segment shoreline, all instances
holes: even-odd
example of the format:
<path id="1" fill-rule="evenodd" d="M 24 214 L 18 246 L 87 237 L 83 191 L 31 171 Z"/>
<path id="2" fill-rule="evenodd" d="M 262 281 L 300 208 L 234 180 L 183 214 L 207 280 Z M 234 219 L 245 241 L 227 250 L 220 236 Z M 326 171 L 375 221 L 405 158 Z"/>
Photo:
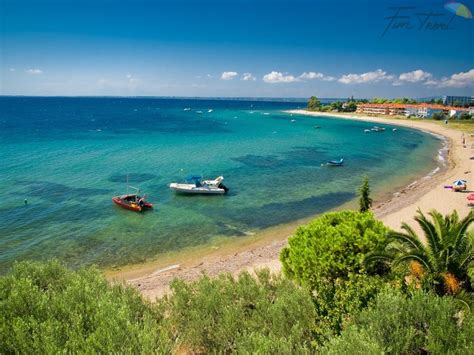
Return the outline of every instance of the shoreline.
<path id="1" fill-rule="evenodd" d="M 280 272 L 281 266 L 278 258 L 281 249 L 286 245 L 288 237 L 292 235 L 297 227 L 312 220 L 315 216 L 289 223 L 268 228 L 255 235 L 231 241 L 227 238 L 219 239 L 204 247 L 199 247 L 167 254 L 142 264 L 126 266 L 117 270 L 106 270 L 105 275 L 111 281 L 125 282 L 139 289 L 143 296 L 152 300 L 169 292 L 169 284 L 175 277 L 189 281 L 196 279 L 204 273 L 211 277 L 225 271 L 235 274 L 245 270 L 250 271 L 268 266 L 272 272 Z M 443 149 L 447 149 L 446 167 L 436 169 L 408 184 L 394 193 L 383 194 L 381 200 L 377 199 L 373 209 L 374 214 L 392 229 L 398 229 L 402 221 L 406 222 L 413 226 L 413 217 L 419 207 L 425 212 L 434 208 L 444 214 L 456 209 L 463 217 L 470 209 L 466 203 L 466 193 L 455 193 L 442 187 L 459 178 L 467 179 L 469 189 L 472 175 L 470 171 L 473 164 L 469 159 L 470 148 L 462 148 L 462 132 L 428 121 L 411 121 L 391 118 L 333 113 L 310 112 L 305 110 L 286 110 L 285 113 L 312 116 L 320 116 L 402 126 L 423 131 L 445 140 Z M 337 210 L 353 207 L 355 203 L 351 201 L 333 210 Z M 466 136 L 468 145 L 473 143 L 472 139 Z"/>

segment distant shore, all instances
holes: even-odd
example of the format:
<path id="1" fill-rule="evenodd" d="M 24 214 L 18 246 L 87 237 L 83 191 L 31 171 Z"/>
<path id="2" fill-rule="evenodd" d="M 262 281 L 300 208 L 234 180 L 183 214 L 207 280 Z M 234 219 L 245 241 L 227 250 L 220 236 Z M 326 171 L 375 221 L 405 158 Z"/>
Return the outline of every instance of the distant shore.
<path id="1" fill-rule="evenodd" d="M 158 261 L 123 268 L 117 271 L 110 271 L 106 273 L 110 280 L 123 280 L 139 289 L 145 297 L 152 299 L 159 297 L 168 292 L 171 280 L 175 278 L 194 280 L 204 273 L 210 276 L 215 276 L 222 272 L 237 273 L 244 270 L 254 270 L 265 266 L 278 273 L 281 267 L 278 257 L 281 249 L 286 245 L 287 239 L 299 225 L 306 223 L 313 218 L 309 218 L 281 226 L 276 226 L 261 232 L 258 236 L 245 238 L 235 243 L 217 242 L 206 249 L 198 248 L 182 254 L 180 253 L 165 255 Z M 373 210 L 377 217 L 394 230 L 399 228 L 402 221 L 413 225 L 413 217 L 418 209 L 425 211 L 436 209 L 442 213 L 448 213 L 455 209 L 464 217 L 470 210 L 466 203 L 467 193 L 456 193 L 443 187 L 460 178 L 467 180 L 469 190 L 473 185 L 471 169 L 474 163 L 469 159 L 474 153 L 473 147 L 474 141 L 471 137 L 449 127 L 428 121 L 419 121 L 346 114 L 313 112 L 302 110 L 290 110 L 286 113 L 297 115 L 320 116 L 372 122 L 380 125 L 387 124 L 408 127 L 428 132 L 445 138 L 447 142 L 447 163 L 446 168 L 411 183 L 386 199 L 376 203 Z M 337 208 L 354 207 L 353 202 Z M 466 145 L 462 144 L 464 137 Z"/>

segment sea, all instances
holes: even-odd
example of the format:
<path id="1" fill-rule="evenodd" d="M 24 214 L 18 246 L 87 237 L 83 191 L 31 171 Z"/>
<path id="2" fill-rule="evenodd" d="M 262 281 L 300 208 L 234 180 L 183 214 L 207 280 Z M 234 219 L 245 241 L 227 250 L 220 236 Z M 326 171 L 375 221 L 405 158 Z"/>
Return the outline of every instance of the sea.
<path id="1" fill-rule="evenodd" d="M 14 261 L 58 259 L 74 268 L 94 264 L 104 269 L 143 262 L 166 253 L 206 245 L 217 238 L 233 240 L 249 236 L 269 228 L 310 217 L 338 207 L 356 198 L 356 191 L 364 176 L 368 176 L 374 194 L 387 194 L 432 171 L 440 164 L 438 153 L 443 141 L 432 135 L 411 129 L 384 125 L 386 131 L 365 133 L 374 124 L 353 120 L 295 115 L 283 111 L 306 106 L 304 102 L 259 100 L 93 97 L 0 97 L 0 273 L 5 273 Z M 175 195 L 169 188 L 170 182 L 182 182 L 190 173 L 210 179 L 223 175 L 229 194 L 222 196 Z M 137 213 L 122 209 L 112 204 L 111 197 L 127 192 L 127 184 L 137 188 L 156 206 L 151 212 Z M 342 158 L 346 161 L 344 167 L 328 167 L 326 161 Z"/>

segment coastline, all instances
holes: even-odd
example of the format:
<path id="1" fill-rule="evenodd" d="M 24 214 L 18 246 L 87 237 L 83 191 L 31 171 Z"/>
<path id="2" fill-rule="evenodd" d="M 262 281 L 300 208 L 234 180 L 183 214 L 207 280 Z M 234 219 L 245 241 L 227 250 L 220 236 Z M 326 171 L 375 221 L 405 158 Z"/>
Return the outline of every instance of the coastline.
<path id="1" fill-rule="evenodd" d="M 217 240 L 209 246 L 190 250 L 184 253 L 178 252 L 160 256 L 160 260 L 154 260 L 141 264 L 122 268 L 118 270 L 110 270 L 105 273 L 110 281 L 124 281 L 140 290 L 143 295 L 150 299 L 160 297 L 168 292 L 170 282 L 175 278 L 194 280 L 204 273 L 210 276 L 215 276 L 222 272 L 238 273 L 244 270 L 251 271 L 260 268 L 267 267 L 274 272 L 280 271 L 279 252 L 286 245 L 287 239 L 299 225 L 307 223 L 315 216 L 284 225 L 280 225 L 269 228 L 254 236 L 246 237 L 230 243 L 226 240 Z M 455 193 L 448 189 L 444 189 L 443 185 L 449 185 L 456 179 L 465 178 L 470 186 L 472 175 L 471 170 L 473 163 L 469 159 L 471 151 L 472 138 L 466 136 L 466 149 L 462 144 L 462 132 L 428 121 L 412 121 L 390 118 L 331 113 L 311 112 L 303 110 L 290 110 L 286 113 L 313 116 L 321 116 L 402 126 L 423 131 L 445 139 L 448 151 L 446 168 L 433 172 L 409 184 L 394 194 L 386 195 L 380 201 L 376 200 L 373 210 L 376 216 L 392 229 L 399 229 L 401 222 L 406 222 L 413 226 L 413 218 L 418 208 L 427 211 L 434 208 L 443 213 L 448 213 L 455 209 L 464 217 L 470 210 L 466 203 L 466 193 Z M 354 201 L 338 207 L 337 210 L 354 207 Z"/>

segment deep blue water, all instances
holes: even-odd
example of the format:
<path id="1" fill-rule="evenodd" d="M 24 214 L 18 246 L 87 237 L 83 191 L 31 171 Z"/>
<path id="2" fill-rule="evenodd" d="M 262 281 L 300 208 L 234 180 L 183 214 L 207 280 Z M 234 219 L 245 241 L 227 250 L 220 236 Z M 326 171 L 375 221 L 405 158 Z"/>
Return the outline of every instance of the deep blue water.
<path id="1" fill-rule="evenodd" d="M 402 128 L 393 133 L 387 124 L 387 132 L 364 134 L 364 129 L 372 127 L 370 123 L 326 118 L 316 118 L 285 114 L 282 110 L 304 106 L 304 103 L 255 101 L 141 98 L 56 98 L 0 97 L 0 250 L 0 271 L 4 271 L 14 260 L 58 258 L 73 266 L 95 263 L 105 267 L 143 261 L 161 253 L 204 244 L 216 237 L 237 238 L 262 229 L 313 215 L 338 206 L 352 199 L 363 175 L 368 175 L 376 191 L 389 189 L 411 177 L 427 172 L 436 166 L 435 156 L 441 142 L 428 134 Z M 228 196 L 178 196 L 169 191 L 168 184 L 192 173 L 212 178 L 222 174 L 231 190 Z M 127 174 L 131 185 L 139 186 L 157 206 L 153 212 L 139 214 L 119 209 L 111 203 L 111 197 L 125 192 Z M 342 168 L 331 168 L 321 165 L 328 160 L 344 157 L 348 164 Z"/>

